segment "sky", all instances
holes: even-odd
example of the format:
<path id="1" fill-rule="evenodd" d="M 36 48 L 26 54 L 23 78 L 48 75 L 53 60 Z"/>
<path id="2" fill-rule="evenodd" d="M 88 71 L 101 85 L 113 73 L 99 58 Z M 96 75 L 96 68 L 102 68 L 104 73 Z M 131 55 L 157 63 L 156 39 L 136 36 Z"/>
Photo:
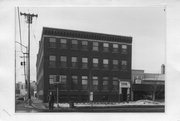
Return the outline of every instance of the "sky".
<path id="1" fill-rule="evenodd" d="M 166 38 L 165 34 L 166 30 L 165 22 L 166 12 L 164 11 L 165 7 L 163 6 L 159 6 L 155 7 L 35 7 L 31 8 L 25 7 L 19 7 L 20 12 L 38 14 L 38 18 L 33 18 L 33 23 L 31 26 L 31 81 L 36 80 L 36 56 L 38 52 L 39 44 L 38 44 L 41 37 L 43 27 L 52 27 L 57 28 L 77 30 L 95 32 L 126 36 L 130 36 L 133 38 L 132 47 L 132 69 L 142 69 L 149 73 L 160 73 L 162 64 L 165 64 L 165 42 Z M 20 16 L 21 29 L 22 33 L 22 43 L 27 46 L 27 25 L 23 16 Z M 23 72 L 23 66 L 20 66 L 19 61 L 22 61 L 24 59 L 17 57 L 17 81 L 24 81 Z M 20 42 L 19 35 L 19 25 L 18 21 L 17 8 L 15 11 L 16 17 L 15 21 L 16 25 L 16 41 Z M 20 46 L 17 44 L 17 51 L 20 51 Z M 20 52 L 17 56 L 21 56 Z"/>

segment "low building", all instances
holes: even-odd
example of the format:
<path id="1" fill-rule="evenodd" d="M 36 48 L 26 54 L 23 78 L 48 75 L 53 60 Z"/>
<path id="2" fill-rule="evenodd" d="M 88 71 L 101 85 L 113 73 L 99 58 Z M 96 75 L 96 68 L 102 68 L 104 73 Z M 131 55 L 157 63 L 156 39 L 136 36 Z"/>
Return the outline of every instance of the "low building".
<path id="1" fill-rule="evenodd" d="M 25 96 L 27 93 L 26 87 L 25 83 L 19 82 L 17 83 L 16 84 L 15 88 L 16 92 L 16 96 Z"/>
<path id="2" fill-rule="evenodd" d="M 132 83 L 131 96 L 131 100 L 135 100 L 134 101 L 142 99 L 159 100 L 164 100 L 165 92 L 165 73 L 144 73 L 144 70 L 132 70 Z M 166 71 L 161 71 L 164 72 Z"/>

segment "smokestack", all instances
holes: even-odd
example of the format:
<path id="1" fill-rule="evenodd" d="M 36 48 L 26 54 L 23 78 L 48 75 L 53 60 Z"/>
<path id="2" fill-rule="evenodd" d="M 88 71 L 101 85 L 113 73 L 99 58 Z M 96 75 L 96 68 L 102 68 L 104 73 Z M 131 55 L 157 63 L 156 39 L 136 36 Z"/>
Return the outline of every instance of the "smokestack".
<path id="1" fill-rule="evenodd" d="M 165 65 L 163 63 L 161 66 L 161 74 L 165 74 Z"/>

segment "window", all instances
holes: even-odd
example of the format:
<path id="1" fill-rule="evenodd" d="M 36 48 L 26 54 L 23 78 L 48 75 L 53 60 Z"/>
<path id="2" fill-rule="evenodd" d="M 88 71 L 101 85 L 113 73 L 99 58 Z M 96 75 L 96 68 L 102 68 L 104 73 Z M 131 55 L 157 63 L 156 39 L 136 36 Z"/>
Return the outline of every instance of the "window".
<path id="1" fill-rule="evenodd" d="M 127 61 L 126 60 L 122 60 L 121 64 L 122 68 L 122 70 L 126 70 L 127 68 Z"/>
<path id="2" fill-rule="evenodd" d="M 107 43 L 103 43 L 103 50 L 104 52 L 108 52 L 109 50 L 109 44 Z"/>
<path id="3" fill-rule="evenodd" d="M 98 51 L 99 49 L 99 43 L 97 42 L 93 42 L 93 46 L 92 50 L 94 51 Z"/>
<path id="4" fill-rule="evenodd" d="M 111 88 L 115 91 L 118 91 L 119 87 L 118 77 L 117 79 L 117 77 L 113 77 L 113 88 Z"/>
<path id="5" fill-rule="evenodd" d="M 49 75 L 49 84 L 54 84 L 52 83 L 56 82 L 56 75 Z"/>
<path id="6" fill-rule="evenodd" d="M 59 75 L 59 80 L 60 84 L 59 82 L 60 89 L 59 87 L 60 90 L 65 90 L 66 89 L 67 77 L 66 75 Z"/>
<path id="7" fill-rule="evenodd" d="M 77 67 L 77 57 L 72 57 L 71 59 L 72 63 L 72 67 Z"/>
<path id="8" fill-rule="evenodd" d="M 113 44 L 113 52 L 118 52 L 118 44 Z"/>
<path id="9" fill-rule="evenodd" d="M 60 67 L 67 67 L 67 57 L 65 56 L 60 56 Z"/>
<path id="10" fill-rule="evenodd" d="M 93 58 L 93 66 L 94 68 L 98 68 L 98 59 L 97 58 Z"/>
<path id="11" fill-rule="evenodd" d="M 72 40 L 72 46 L 71 44 L 72 48 L 73 49 L 78 49 L 78 41 L 76 40 Z"/>
<path id="12" fill-rule="evenodd" d="M 106 90 L 108 90 L 108 82 L 109 78 L 107 77 L 103 77 L 103 88 L 101 89 Z"/>
<path id="13" fill-rule="evenodd" d="M 97 91 L 98 89 L 98 77 L 97 76 L 93 76 L 92 80 L 93 78 L 93 91 Z"/>
<path id="14" fill-rule="evenodd" d="M 106 70 L 108 68 L 109 60 L 107 59 L 103 59 L 103 66 Z"/>
<path id="15" fill-rule="evenodd" d="M 53 89 L 53 86 L 54 82 L 58 81 L 56 79 L 56 75 L 49 75 L 49 88 L 52 89 Z"/>
<path id="16" fill-rule="evenodd" d="M 52 48 L 56 48 L 56 39 L 54 38 L 50 38 L 49 41 L 49 47 Z"/>
<path id="17" fill-rule="evenodd" d="M 82 90 L 87 90 L 88 88 L 88 77 L 86 76 L 82 76 Z"/>
<path id="18" fill-rule="evenodd" d="M 88 58 L 82 58 L 82 68 L 88 68 Z"/>
<path id="19" fill-rule="evenodd" d="M 60 48 L 62 49 L 66 49 L 67 47 L 67 40 L 65 39 L 60 39 Z"/>
<path id="20" fill-rule="evenodd" d="M 118 60 L 113 60 L 113 69 L 118 69 Z"/>
<path id="21" fill-rule="evenodd" d="M 72 89 L 71 87 L 72 90 L 77 90 L 78 88 L 78 76 L 72 76 L 72 81 L 71 85 Z"/>
<path id="22" fill-rule="evenodd" d="M 50 55 L 49 58 L 49 67 L 51 68 L 55 68 L 56 66 L 56 56 Z"/>
<path id="23" fill-rule="evenodd" d="M 127 54 L 127 45 L 122 45 L 122 54 Z"/>
<path id="24" fill-rule="evenodd" d="M 88 41 L 82 41 L 82 50 L 88 50 Z"/>

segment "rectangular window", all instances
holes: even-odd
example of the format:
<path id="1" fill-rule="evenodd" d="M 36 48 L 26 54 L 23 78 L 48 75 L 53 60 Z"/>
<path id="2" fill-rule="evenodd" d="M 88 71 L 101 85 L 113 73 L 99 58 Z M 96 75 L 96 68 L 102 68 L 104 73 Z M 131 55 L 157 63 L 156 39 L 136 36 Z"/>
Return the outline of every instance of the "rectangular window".
<path id="1" fill-rule="evenodd" d="M 93 91 L 97 91 L 98 89 L 98 77 L 97 76 L 93 76 L 92 80 L 93 78 Z"/>
<path id="2" fill-rule="evenodd" d="M 118 60 L 113 60 L 113 69 L 118 69 Z"/>
<path id="3" fill-rule="evenodd" d="M 98 62 L 99 64 L 98 58 L 93 58 L 93 66 L 94 68 L 98 68 Z"/>
<path id="4" fill-rule="evenodd" d="M 126 60 L 122 60 L 121 64 L 122 68 L 122 70 L 126 70 L 127 68 L 127 61 Z"/>
<path id="5" fill-rule="evenodd" d="M 82 68 L 88 68 L 88 58 L 82 58 Z"/>
<path id="6" fill-rule="evenodd" d="M 50 55 L 49 58 L 49 67 L 51 68 L 55 68 L 56 66 L 56 56 Z"/>
<path id="7" fill-rule="evenodd" d="M 94 51 L 98 51 L 99 49 L 99 43 L 97 42 L 93 42 L 93 46 L 92 50 Z"/>
<path id="8" fill-rule="evenodd" d="M 107 43 L 103 43 L 103 50 L 104 52 L 108 52 L 109 50 L 109 44 Z"/>
<path id="9" fill-rule="evenodd" d="M 107 59 L 103 59 L 103 66 L 106 70 L 108 68 L 109 60 Z"/>
<path id="10" fill-rule="evenodd" d="M 67 78 L 67 76 L 65 75 L 59 75 L 59 84 L 60 88 L 58 89 L 62 90 L 66 90 Z"/>
<path id="11" fill-rule="evenodd" d="M 77 57 L 72 57 L 71 59 L 72 63 L 72 67 L 77 67 L 78 66 L 77 63 L 78 65 L 77 61 Z"/>
<path id="12" fill-rule="evenodd" d="M 113 77 L 113 89 L 114 91 L 118 91 L 119 87 L 118 77 L 117 79 L 117 77 Z"/>
<path id="13" fill-rule="evenodd" d="M 127 54 L 127 45 L 122 45 L 122 54 Z"/>
<path id="14" fill-rule="evenodd" d="M 56 75 L 49 75 L 49 88 L 52 89 L 53 89 L 54 85 L 53 87 L 54 82 L 58 81 L 56 79 Z"/>
<path id="15" fill-rule="evenodd" d="M 74 90 L 78 90 L 78 76 L 72 76 L 72 83 L 71 84 L 72 88 L 70 89 Z"/>
<path id="16" fill-rule="evenodd" d="M 101 89 L 106 90 L 108 90 L 108 82 L 109 78 L 107 77 L 103 77 L 103 88 Z"/>
<path id="17" fill-rule="evenodd" d="M 65 39 L 60 39 L 60 48 L 62 49 L 66 49 L 67 47 L 67 40 Z"/>
<path id="18" fill-rule="evenodd" d="M 60 56 L 60 67 L 67 67 L 67 57 L 65 56 Z"/>
<path id="19" fill-rule="evenodd" d="M 72 48 L 73 49 L 78 49 L 78 41 L 76 40 L 72 40 L 72 46 L 71 44 Z"/>
<path id="20" fill-rule="evenodd" d="M 87 90 L 88 88 L 88 77 L 86 76 L 82 76 L 82 90 Z"/>
<path id="21" fill-rule="evenodd" d="M 56 38 L 49 38 L 49 47 L 52 48 L 56 48 Z"/>
<path id="22" fill-rule="evenodd" d="M 113 52 L 118 52 L 118 44 L 113 44 Z"/>
<path id="23" fill-rule="evenodd" d="M 88 41 L 82 41 L 82 50 L 88 50 Z"/>

